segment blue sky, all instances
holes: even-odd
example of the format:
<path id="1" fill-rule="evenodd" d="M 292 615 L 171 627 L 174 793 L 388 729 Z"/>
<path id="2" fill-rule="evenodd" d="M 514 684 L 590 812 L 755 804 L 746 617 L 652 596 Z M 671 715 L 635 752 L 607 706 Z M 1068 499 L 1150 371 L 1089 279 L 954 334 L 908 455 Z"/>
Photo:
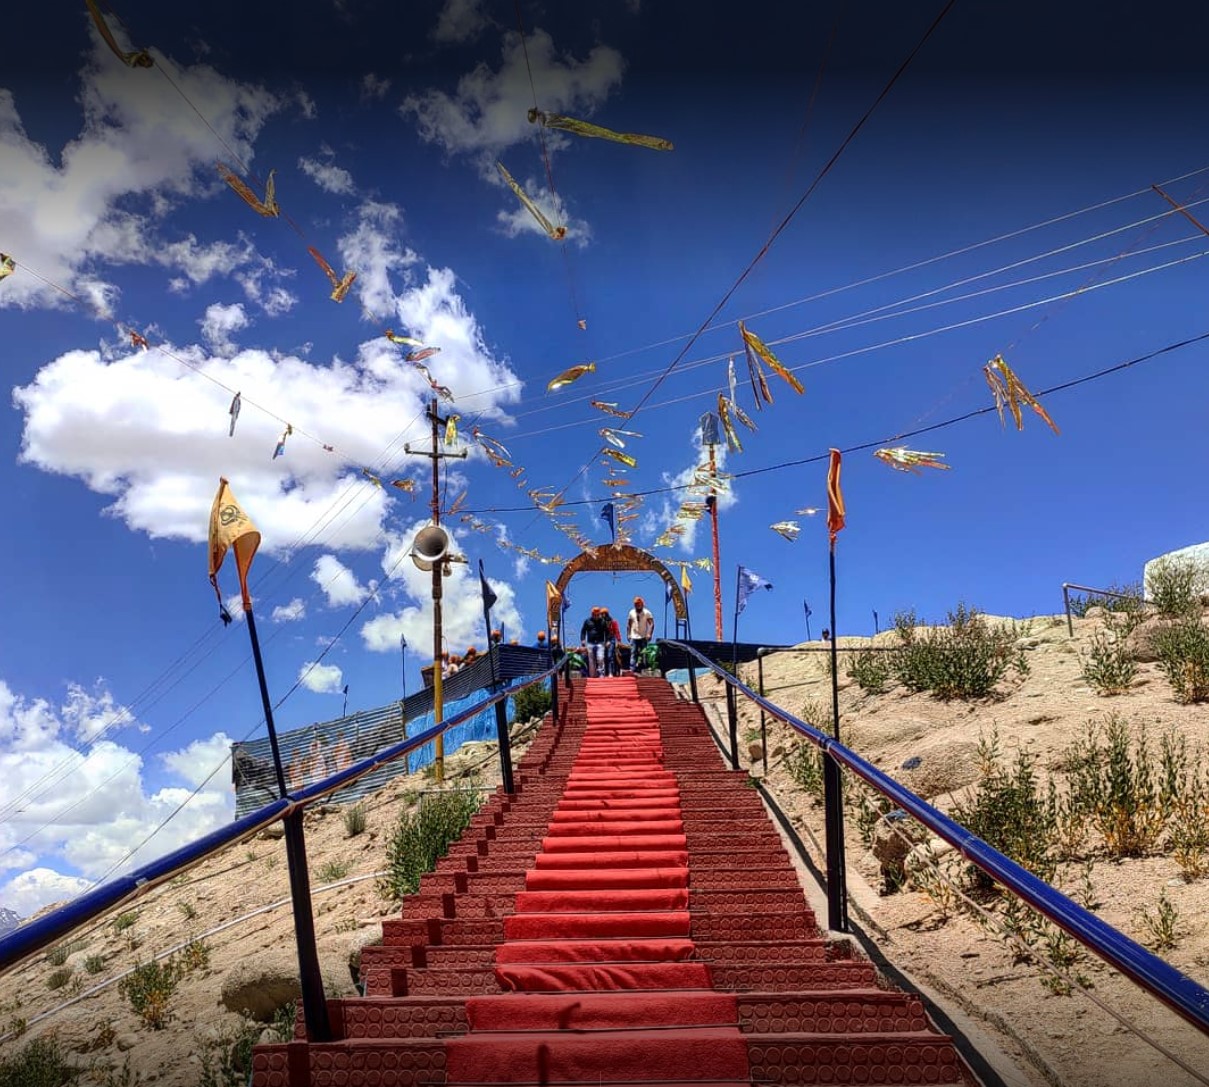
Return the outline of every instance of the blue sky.
<path id="1" fill-rule="evenodd" d="M 562 490 L 583 534 L 605 543 L 600 426 L 635 429 L 633 489 L 650 492 L 629 527 L 641 547 L 666 529 L 701 454 L 693 435 L 737 359 L 740 404 L 760 427 L 725 462 L 721 573 L 728 633 L 739 561 L 774 582 L 742 615 L 740 636 L 774 643 L 801 640 L 803 598 L 824 626 L 827 555 L 824 517 L 805 517 L 792 544 L 767 527 L 825 502 L 826 449 L 874 443 L 945 452 L 952 471 L 898 474 L 862 450 L 844 458 L 849 524 L 839 540 L 839 632 L 866 633 L 904 607 L 936 619 L 959 600 L 1016 616 L 1057 611 L 1063 579 L 1098 584 L 1137 579 L 1146 558 L 1206 538 L 1201 453 L 1209 375 L 1199 344 L 1045 399 L 1060 437 L 1029 411 L 1019 434 L 987 414 L 912 440 L 894 436 L 991 405 L 980 367 L 1000 352 L 1028 387 L 1042 390 L 1204 333 L 1207 237 L 1149 190 L 1155 182 L 1209 221 L 1202 42 L 1209 14 L 1196 7 L 1155 20 L 1133 6 L 958 3 L 706 333 L 669 367 L 918 42 L 941 5 L 893 5 L 875 19 L 849 5 L 724 7 L 640 0 L 542 6 L 513 4 L 447 0 L 416 4 L 305 0 L 286 19 L 222 1 L 189 11 L 131 0 L 113 21 L 119 36 L 153 52 L 155 69 L 127 69 L 98 38 L 86 13 L 26 4 L 13 31 L 26 43 L 0 78 L 0 248 L 18 263 L 0 289 L 10 407 L 0 429 L 0 480 L 12 511 L 0 540 L 8 604 L 0 634 L 0 766 L 11 789 L 0 806 L 0 903 L 24 913 L 214 828 L 232 812 L 226 746 L 259 731 L 260 709 L 242 624 L 223 630 L 204 572 L 206 517 L 221 473 L 265 537 L 252 574 L 273 691 L 283 729 L 338 715 L 345 683 L 351 708 L 377 706 L 401 695 L 399 634 L 407 635 L 409 691 L 430 641 L 426 578 L 401 558 L 426 515 L 424 466 L 401 448 L 424 445 L 424 381 L 381 334 L 387 326 L 442 348 L 428 366 L 455 394 L 464 437 L 475 422 L 525 467 L 526 490 L 473 449 L 448 486 L 487 531 L 453 520 L 459 550 L 488 566 L 508 631 L 529 640 L 543 624 L 544 581 L 560 568 L 525 559 L 515 546 L 570 558 L 576 548 L 527 497 L 526 488 Z M 548 192 L 537 129 L 525 120 L 535 95 L 541 108 L 673 140 L 673 153 L 547 134 L 557 205 Z M 755 412 L 735 323 L 742 317 L 800 377 L 804 396 L 770 374 L 775 403 Z M 623 614 L 638 591 L 661 613 L 662 591 L 652 575 L 589 576 L 572 583 L 574 626 L 594 602 Z M 483 639 L 474 581 L 460 567 L 448 586 L 446 629 L 453 653 Z M 259 218 L 218 177 L 221 161 L 259 187 L 272 168 L 283 217 Z M 499 181 L 497 158 L 569 233 L 551 242 Z M 307 246 L 359 279 L 337 306 Z M 711 632 L 710 575 L 694 569 L 693 631 Z M 422 482 L 418 501 L 365 480 L 361 467 Z M 701 525 L 660 555 L 682 561 L 710 554 Z M 545 384 L 565 368 L 591 359 L 598 370 L 555 394 Z M 589 407 L 591 396 L 642 410 L 626 425 Z M 195 788 L 199 793 L 165 829 L 127 858 Z M 227 412 L 233 388 L 245 399 L 233 439 Z M 282 458 L 270 457 L 286 421 L 295 427 Z"/>

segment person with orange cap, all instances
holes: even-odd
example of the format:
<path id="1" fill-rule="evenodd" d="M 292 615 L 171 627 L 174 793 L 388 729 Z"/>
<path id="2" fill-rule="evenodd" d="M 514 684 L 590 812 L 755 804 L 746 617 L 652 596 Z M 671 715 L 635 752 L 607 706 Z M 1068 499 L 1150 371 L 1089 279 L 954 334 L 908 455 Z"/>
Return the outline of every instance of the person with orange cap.
<path id="1" fill-rule="evenodd" d="M 587 648 L 588 676 L 593 677 L 603 674 L 605 665 L 604 649 L 608 631 L 602 615 L 603 608 L 593 606 L 591 614 L 584 622 L 581 628 L 581 641 Z"/>
<path id="2" fill-rule="evenodd" d="M 655 623 L 653 614 L 645 608 L 644 598 L 636 596 L 627 618 L 626 636 L 631 645 L 630 664 L 631 673 L 638 674 L 642 661 L 643 653 L 654 633 Z"/>

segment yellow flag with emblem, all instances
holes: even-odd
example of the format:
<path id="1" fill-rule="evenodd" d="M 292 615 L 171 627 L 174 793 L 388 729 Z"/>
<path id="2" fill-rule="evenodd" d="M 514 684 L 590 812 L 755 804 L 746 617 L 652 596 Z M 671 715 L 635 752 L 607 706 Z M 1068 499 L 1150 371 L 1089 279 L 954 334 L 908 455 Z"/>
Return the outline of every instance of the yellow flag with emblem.
<path id="1" fill-rule="evenodd" d="M 233 495 L 226 478 L 220 478 L 219 487 L 212 506 L 209 527 L 209 577 L 220 606 L 220 615 L 225 625 L 231 623 L 231 617 L 224 605 L 217 581 L 217 576 L 229 549 L 234 550 L 244 609 L 250 611 L 251 603 L 247 582 L 248 571 L 261 540 L 260 533 Z"/>
<path id="2" fill-rule="evenodd" d="M 681 573 L 680 582 L 683 593 L 691 593 L 693 589 L 693 584 L 689 576 L 687 566 L 681 566 Z"/>

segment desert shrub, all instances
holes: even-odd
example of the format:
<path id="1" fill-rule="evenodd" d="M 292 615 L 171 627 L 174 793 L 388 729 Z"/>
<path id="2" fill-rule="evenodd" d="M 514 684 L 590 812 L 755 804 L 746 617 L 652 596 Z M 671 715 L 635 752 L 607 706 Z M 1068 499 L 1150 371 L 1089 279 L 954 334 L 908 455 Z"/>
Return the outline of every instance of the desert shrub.
<path id="1" fill-rule="evenodd" d="M 138 919 L 138 915 L 136 911 L 129 911 L 118 915 L 112 923 L 114 931 L 120 933 L 134 926 Z"/>
<path id="2" fill-rule="evenodd" d="M 378 883 L 379 892 L 392 899 L 398 899 L 419 889 L 421 876 L 433 870 L 437 862 L 448 850 L 450 844 L 458 839 L 480 805 L 483 795 L 475 790 L 452 789 L 423 796 L 415 811 L 402 813 L 387 843 L 387 859 L 388 875 Z"/>
<path id="3" fill-rule="evenodd" d="M 359 803 L 346 808 L 343 814 L 343 819 L 346 833 L 348 837 L 357 837 L 365 831 L 367 823 L 367 813 L 363 804 Z"/>
<path id="4" fill-rule="evenodd" d="M 93 975 L 101 973 L 105 968 L 105 960 L 103 955 L 95 954 L 87 957 L 84 961 L 84 969 L 88 974 Z"/>
<path id="5" fill-rule="evenodd" d="M 1027 673 L 1027 663 L 1015 645 L 1018 633 L 1014 624 L 993 629 L 978 610 L 960 603 L 948 615 L 948 625 L 918 633 L 916 615 L 910 611 L 896 614 L 895 627 L 899 636 L 898 651 L 891 656 L 891 668 L 896 678 L 912 692 L 930 691 L 941 699 L 971 699 L 988 696 L 1013 666 L 1019 674 Z"/>
<path id="6" fill-rule="evenodd" d="M 194 904 L 187 901 L 181 900 L 176 903 L 178 909 L 186 920 L 194 920 L 197 916 L 197 910 Z"/>
<path id="7" fill-rule="evenodd" d="M 61 967 L 51 972 L 47 979 L 47 987 L 52 990 L 57 990 L 65 986 L 72 978 L 74 972 L 72 968 L 68 967 Z"/>
<path id="8" fill-rule="evenodd" d="M 829 700 L 825 701 L 821 699 L 807 699 L 802 704 L 799 714 L 800 718 L 820 731 L 830 734 L 833 726 L 833 708 Z"/>
<path id="9" fill-rule="evenodd" d="M 1154 913 L 1144 909 L 1139 912 L 1139 919 L 1145 931 L 1146 943 L 1156 952 L 1174 949 L 1176 945 L 1179 916 L 1178 910 L 1168 899 L 1164 888 L 1161 892 Z"/>
<path id="10" fill-rule="evenodd" d="M 795 784 L 805 792 L 816 799 L 821 799 L 823 795 L 823 753 L 816 745 L 806 740 L 798 740 L 784 758 L 785 769 Z"/>
<path id="11" fill-rule="evenodd" d="M 56 967 L 63 966 L 71 954 L 82 949 L 85 944 L 80 939 L 59 944 L 51 948 L 46 955 L 46 960 L 49 965 Z"/>
<path id="12" fill-rule="evenodd" d="M 192 940 L 179 951 L 178 970 L 183 974 L 191 973 L 197 970 L 208 968 L 210 960 L 210 948 L 201 937 Z"/>
<path id="13" fill-rule="evenodd" d="M 891 666 L 890 655 L 870 648 L 857 651 L 850 660 L 846 675 L 856 682 L 863 692 L 870 694 L 883 694 L 887 688 L 891 675 Z"/>
<path id="14" fill-rule="evenodd" d="M 334 883 L 345 878 L 351 869 L 351 864 L 346 861 L 333 860 L 325 863 L 316 870 L 316 878 L 320 884 Z"/>
<path id="15" fill-rule="evenodd" d="M 1161 558 L 1152 564 L 1146 578 L 1146 589 L 1148 597 L 1161 616 L 1169 618 L 1180 618 L 1192 615 L 1199 615 L 1200 608 L 1198 596 L 1205 575 L 1199 565 L 1187 559 L 1171 558 Z"/>
<path id="16" fill-rule="evenodd" d="M 1005 765 L 996 732 L 982 737 L 979 742 L 980 773 L 973 796 L 953 808 L 953 818 L 996 849 L 1048 882 L 1056 871 L 1057 860 L 1054 849 L 1055 814 L 1046 794 L 1041 789 L 1034 767 L 1035 757 L 1024 751 L 1018 752 L 1013 764 Z M 990 877 L 971 865 L 969 874 L 974 886 L 989 891 L 994 885 Z"/>
<path id="17" fill-rule="evenodd" d="M 520 722 L 524 723 L 534 718 L 543 717 L 550 710 L 552 703 L 551 691 L 546 683 L 534 683 L 517 691 L 513 698 L 514 710 L 512 723 Z"/>
<path id="18" fill-rule="evenodd" d="M 1154 643 L 1159 660 L 1159 667 L 1171 685 L 1177 700 L 1183 703 L 1196 703 L 1209 701 L 1209 628 L 1200 621 L 1199 616 L 1189 616 L 1176 624 L 1156 634 Z"/>
<path id="19" fill-rule="evenodd" d="M 1114 857 L 1140 857 L 1155 850 L 1186 788 L 1189 775 L 1184 738 L 1170 732 L 1164 733 L 1156 754 L 1143 727 L 1131 735 L 1128 723 L 1113 713 L 1100 725 L 1090 722 L 1083 737 L 1070 747 L 1066 759 L 1072 807 L 1086 814 L 1103 839 L 1107 852 Z"/>
<path id="20" fill-rule="evenodd" d="M 55 1037 L 51 1035 L 34 1039 L 15 1054 L 0 1058 L 0 1087 L 64 1087 L 77 1079 L 78 1071 L 68 1060 Z"/>
<path id="21" fill-rule="evenodd" d="M 171 1016 L 168 1005 L 182 975 L 181 967 L 172 957 L 161 961 L 152 961 L 136 966 L 133 971 L 119 982 L 119 993 L 147 1026 L 154 1030 L 164 1029 Z"/>
<path id="22" fill-rule="evenodd" d="M 1082 658 L 1082 678 L 1101 696 L 1118 695 L 1127 692 L 1137 673 L 1137 664 L 1127 649 L 1122 630 L 1113 628 L 1106 632 L 1098 632 L 1093 636 L 1090 650 L 1087 656 Z"/>

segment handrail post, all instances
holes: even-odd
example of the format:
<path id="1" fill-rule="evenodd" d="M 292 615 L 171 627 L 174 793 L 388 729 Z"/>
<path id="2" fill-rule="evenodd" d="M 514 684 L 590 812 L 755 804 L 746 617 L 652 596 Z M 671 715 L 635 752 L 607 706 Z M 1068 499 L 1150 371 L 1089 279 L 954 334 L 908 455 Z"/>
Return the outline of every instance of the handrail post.
<path id="1" fill-rule="evenodd" d="M 301 984 L 303 1007 L 308 1039 L 313 1042 L 331 1041 L 331 1031 L 320 965 L 317 952 L 303 824 L 303 812 L 299 809 L 291 812 L 284 817 L 285 843 Z"/>
<path id="2" fill-rule="evenodd" d="M 1070 607 L 1069 587 L 1069 583 L 1063 583 L 1062 587 L 1064 602 L 1064 608 L 1066 616 L 1068 629 L 1068 636 L 1073 638 L 1073 625 Z"/>
<path id="3" fill-rule="evenodd" d="M 494 706 L 501 773 L 502 786 L 505 793 L 510 796 L 515 794 L 510 744 L 510 734 L 507 721 L 506 698 L 496 702 Z"/>
<path id="4" fill-rule="evenodd" d="M 559 693 L 558 674 L 556 671 L 550 678 L 551 708 L 552 718 L 556 723 L 560 718 L 560 706 Z"/>
<path id="5" fill-rule="evenodd" d="M 737 697 L 734 687 L 728 683 L 726 687 L 726 699 L 729 733 L 731 770 L 739 770 L 739 760 L 737 732 Z"/>
<path id="6" fill-rule="evenodd" d="M 694 667 L 690 664 L 688 669 L 690 689 L 693 703 L 700 705 L 700 701 L 697 682 L 696 671 Z"/>
<path id="7" fill-rule="evenodd" d="M 762 772 L 766 777 L 768 773 L 766 722 L 766 712 L 761 704 L 760 711 L 760 728 Z M 757 659 L 759 692 L 762 698 L 765 694 L 763 659 L 762 650 Z"/>

